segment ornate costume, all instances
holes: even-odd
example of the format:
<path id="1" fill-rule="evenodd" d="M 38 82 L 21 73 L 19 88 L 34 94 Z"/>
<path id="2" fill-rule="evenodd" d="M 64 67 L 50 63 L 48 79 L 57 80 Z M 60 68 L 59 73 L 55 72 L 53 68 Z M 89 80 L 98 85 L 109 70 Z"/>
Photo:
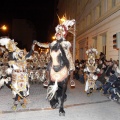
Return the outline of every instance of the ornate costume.
<path id="1" fill-rule="evenodd" d="M 75 20 L 74 19 L 72 20 L 65 20 L 64 22 L 60 22 L 60 24 L 56 26 L 55 31 L 56 29 L 55 38 L 56 36 L 56 41 L 53 41 L 50 45 L 51 47 L 55 45 L 58 41 L 62 47 L 63 48 L 67 58 L 69 62 L 69 67 L 70 81 L 71 86 L 75 86 L 75 83 L 73 79 L 73 72 L 75 69 L 74 63 L 72 57 L 70 50 L 71 44 L 68 40 L 67 42 L 65 38 L 68 32 L 69 32 L 73 33 L 71 28 L 73 28 L 71 27 L 75 24 Z M 48 86 L 49 81 L 50 80 L 46 81 L 45 82 L 44 86 Z"/>
<path id="2" fill-rule="evenodd" d="M 87 92 L 87 94 L 93 93 L 92 92 L 95 87 L 95 81 L 97 80 L 98 76 L 95 74 L 100 71 L 97 67 L 97 65 L 95 61 L 95 58 L 98 52 L 95 48 L 91 48 L 87 50 L 86 53 L 88 57 L 88 59 L 86 65 L 86 69 L 85 67 L 84 72 L 86 72 L 87 79 L 86 77 L 85 91 Z"/>
<path id="3" fill-rule="evenodd" d="M 5 81 L 6 85 L 7 83 L 8 85 L 11 89 L 13 95 L 14 103 L 13 107 L 11 108 L 14 110 L 16 110 L 17 106 L 18 103 L 21 102 L 19 103 L 23 106 L 21 107 L 26 107 L 26 98 L 29 94 L 29 88 L 30 86 L 28 80 L 27 68 L 26 55 L 26 51 L 24 50 L 19 49 L 16 45 L 16 42 L 15 42 L 9 38 L 1 38 L 0 40 L 0 44 L 5 46 L 8 51 L 8 53 L 4 54 L 3 58 L 5 59 L 4 61 L 5 65 L 7 63 L 9 65 L 9 69 L 8 67 L 5 72 L 6 72 L 7 75 L 6 76 L 7 78 L 1 80 Z M 6 55 L 11 54 L 11 56 L 9 56 Z M 7 58 L 8 56 L 8 60 Z"/>
<path id="4" fill-rule="evenodd" d="M 52 108 L 56 108 L 58 106 L 59 102 L 58 98 L 60 98 L 60 102 L 59 115 L 63 115 L 65 114 L 64 107 L 64 101 L 65 101 L 67 97 L 66 93 L 67 87 L 68 76 L 70 75 L 70 82 L 71 86 L 75 86 L 75 82 L 73 80 L 73 72 L 75 69 L 74 63 L 72 57 L 70 50 L 71 44 L 68 40 L 67 42 L 65 38 L 67 34 L 70 28 L 68 28 L 74 26 L 75 20 L 66 20 L 66 21 L 60 24 L 54 29 L 56 29 L 55 38 L 56 36 L 56 41 L 53 41 L 50 45 L 50 53 L 51 59 L 49 64 L 47 74 L 48 72 L 48 77 L 47 84 L 44 85 L 47 86 L 48 86 L 47 91 L 47 95 L 46 97 L 49 101 Z"/>

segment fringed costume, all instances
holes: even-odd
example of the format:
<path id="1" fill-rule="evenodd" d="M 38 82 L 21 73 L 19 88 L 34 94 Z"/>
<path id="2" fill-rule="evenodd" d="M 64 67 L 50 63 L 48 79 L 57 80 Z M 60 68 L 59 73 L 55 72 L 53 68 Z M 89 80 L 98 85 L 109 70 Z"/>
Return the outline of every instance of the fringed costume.
<path id="1" fill-rule="evenodd" d="M 47 75 L 48 77 L 47 81 L 44 82 L 48 83 L 44 85 L 47 86 L 48 86 L 47 91 L 47 97 L 46 97 L 49 101 L 52 108 L 56 108 L 57 107 L 59 103 L 59 99 L 57 98 L 60 98 L 60 102 L 59 115 L 65 115 L 64 106 L 64 102 L 66 101 L 67 97 L 66 93 L 68 80 L 68 76 L 70 75 L 70 82 L 71 86 L 75 86 L 75 83 L 73 79 L 73 72 L 75 69 L 74 63 L 72 57 L 70 50 L 71 44 L 68 40 L 67 42 L 65 38 L 71 27 L 75 24 L 75 20 L 66 20 L 66 21 L 60 24 L 55 28 L 56 32 L 55 34 L 56 40 L 51 43 L 50 46 L 50 53 L 51 59 L 47 69 L 48 69 Z"/>
<path id="2" fill-rule="evenodd" d="M 27 107 L 26 106 L 26 102 L 27 104 L 26 98 L 29 94 L 29 87 L 30 87 L 28 79 L 27 69 L 26 56 L 27 52 L 24 50 L 19 49 L 16 45 L 18 44 L 9 38 L 5 37 L 6 38 L 1 38 L 0 41 L 0 45 L 5 46 L 6 50 L 8 50 L 8 53 L 6 52 L 3 57 L 4 63 L 4 64 L 8 64 L 9 65 L 9 69 L 8 67 L 4 72 L 6 73 L 6 78 L 2 78 L 1 81 L 5 81 L 3 82 L 8 85 L 12 92 L 14 101 L 14 104 L 12 108 L 14 110 L 16 110 L 18 102 L 19 104 L 19 101 L 23 108 Z M 8 60 L 7 58 L 8 56 Z"/>
<path id="3" fill-rule="evenodd" d="M 96 81 L 98 77 L 96 73 L 100 71 L 97 67 L 97 64 L 95 60 L 96 56 L 98 52 L 95 48 L 91 48 L 87 50 L 86 53 L 88 57 L 88 59 L 86 65 L 86 69 L 85 67 L 84 71 L 86 74 L 87 78 L 86 79 L 85 90 L 87 93 L 87 95 L 90 95 L 93 91 L 93 90 L 95 87 L 95 81 Z"/>

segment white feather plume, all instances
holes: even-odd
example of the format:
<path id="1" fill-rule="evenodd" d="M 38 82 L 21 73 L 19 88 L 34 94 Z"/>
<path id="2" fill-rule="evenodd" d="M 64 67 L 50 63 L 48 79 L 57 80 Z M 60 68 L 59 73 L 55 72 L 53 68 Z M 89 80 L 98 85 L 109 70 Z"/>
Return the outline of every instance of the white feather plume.
<path id="1" fill-rule="evenodd" d="M 55 93 L 58 89 L 58 85 L 57 80 L 56 80 L 54 85 L 52 85 L 48 86 L 47 91 L 47 95 L 46 99 L 50 100 L 49 101 L 54 97 Z"/>
<path id="2" fill-rule="evenodd" d="M 98 76 L 97 75 L 93 75 L 93 80 L 97 80 L 98 78 Z"/>
<path id="3" fill-rule="evenodd" d="M 65 25 L 67 29 L 68 30 L 69 30 L 69 26 L 72 27 L 75 23 L 75 19 L 71 20 L 65 20 L 67 21 L 63 22 L 63 25 Z"/>
<path id="4" fill-rule="evenodd" d="M 12 65 L 14 70 L 16 70 L 20 68 L 16 65 L 14 64 Z"/>
<path id="5" fill-rule="evenodd" d="M 8 68 L 6 71 L 6 73 L 9 74 L 7 75 L 12 74 L 12 68 Z"/>
<path id="6" fill-rule="evenodd" d="M 0 48 L 3 53 L 6 49 L 4 47 L 0 47 Z"/>
<path id="7" fill-rule="evenodd" d="M 117 71 L 116 69 L 117 73 L 120 73 L 120 70 L 117 66 Z"/>
<path id="8" fill-rule="evenodd" d="M 3 77 L 1 80 L 0 78 L 0 88 L 5 85 L 4 84 L 5 81 Z"/>
<path id="9" fill-rule="evenodd" d="M 9 38 L 1 38 L 0 41 L 0 45 L 5 46 L 6 46 L 7 49 L 7 46 L 11 39 Z"/>

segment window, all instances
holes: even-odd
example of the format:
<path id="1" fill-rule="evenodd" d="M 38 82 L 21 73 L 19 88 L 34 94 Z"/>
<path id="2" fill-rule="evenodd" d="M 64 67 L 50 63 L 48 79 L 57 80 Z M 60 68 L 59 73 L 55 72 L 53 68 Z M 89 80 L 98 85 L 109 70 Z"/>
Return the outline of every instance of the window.
<path id="1" fill-rule="evenodd" d="M 83 48 L 80 48 L 80 59 L 83 60 L 84 60 L 84 52 Z"/>
<path id="2" fill-rule="evenodd" d="M 98 19 L 101 15 L 101 4 L 100 4 L 96 7 L 96 11 L 95 15 L 96 17 L 94 18 Z"/>
<path id="3" fill-rule="evenodd" d="M 116 4 L 116 0 L 112 0 L 112 6 L 113 8 Z"/>
<path id="4" fill-rule="evenodd" d="M 99 18 L 101 15 L 101 3 L 99 6 Z"/>
<path id="5" fill-rule="evenodd" d="M 91 15 L 90 13 L 87 17 L 87 26 L 89 26 L 91 22 Z"/>
<path id="6" fill-rule="evenodd" d="M 97 50 L 97 36 L 94 40 L 94 45 Z"/>
<path id="7" fill-rule="evenodd" d="M 91 19 L 92 17 L 91 21 L 94 22 L 95 20 L 95 9 L 93 9 L 92 12 L 92 16 Z"/>
<path id="8" fill-rule="evenodd" d="M 106 33 L 102 35 L 102 50 L 105 55 L 106 53 Z"/>
<path id="9" fill-rule="evenodd" d="M 85 28 L 85 20 L 84 18 L 82 23 L 83 23 L 82 27 L 83 25 L 83 31 Z"/>
<path id="10" fill-rule="evenodd" d="M 108 10 L 114 7 L 115 7 L 116 3 L 116 0 L 107 0 L 107 2 Z"/>
<path id="11" fill-rule="evenodd" d="M 97 37 L 94 37 L 93 40 L 93 44 L 94 48 L 98 49 L 97 48 Z"/>

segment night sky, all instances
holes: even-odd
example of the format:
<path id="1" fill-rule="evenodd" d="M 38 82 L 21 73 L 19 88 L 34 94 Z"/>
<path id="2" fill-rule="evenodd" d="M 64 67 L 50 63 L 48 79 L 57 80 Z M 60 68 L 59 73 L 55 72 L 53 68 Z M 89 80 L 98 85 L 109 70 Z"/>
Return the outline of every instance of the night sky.
<path id="1" fill-rule="evenodd" d="M 40 39 L 44 41 L 42 42 L 47 42 L 48 40 L 48 31 L 50 27 L 52 27 L 54 16 L 54 12 L 56 12 L 56 8 L 55 1 L 57 0 L 1 0 L 0 3 L 0 26 L 3 23 L 10 25 L 9 24 L 12 19 L 26 19 L 32 21 L 33 25 L 34 24 L 37 31 L 37 39 Z"/>

